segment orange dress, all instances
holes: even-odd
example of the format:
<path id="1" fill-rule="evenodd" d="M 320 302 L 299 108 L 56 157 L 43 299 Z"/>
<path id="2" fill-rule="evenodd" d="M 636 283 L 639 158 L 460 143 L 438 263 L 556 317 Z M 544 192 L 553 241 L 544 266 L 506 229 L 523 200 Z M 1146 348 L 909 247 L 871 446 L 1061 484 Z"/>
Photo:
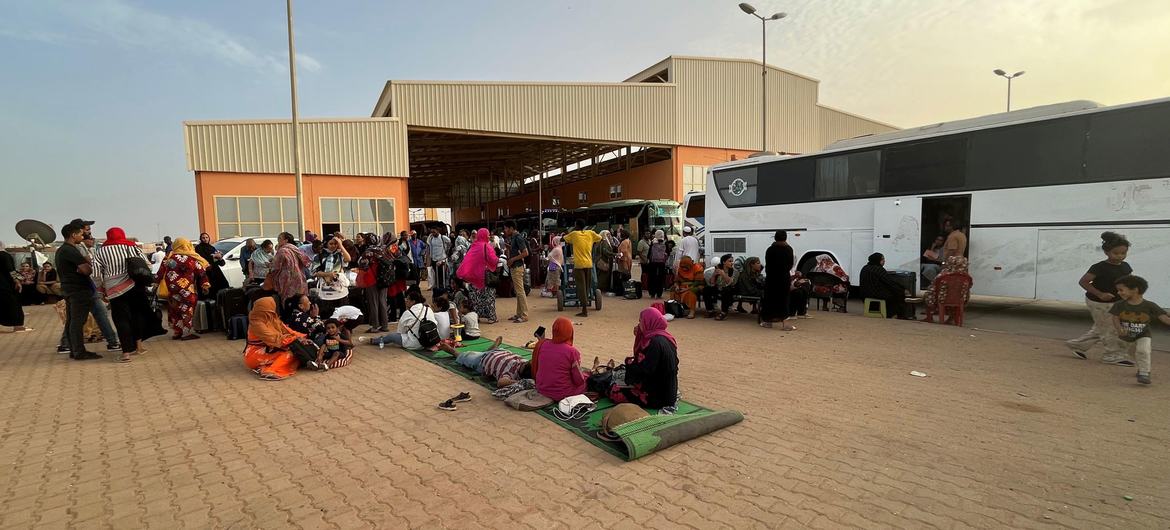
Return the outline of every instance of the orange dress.
<path id="1" fill-rule="evenodd" d="M 244 354 L 244 362 L 247 367 L 262 376 L 268 376 L 277 379 L 283 379 L 294 375 L 299 365 L 298 361 L 289 349 L 289 345 L 305 336 L 286 327 L 287 334 L 283 339 L 280 348 L 271 348 L 249 331 L 247 343 Z"/>

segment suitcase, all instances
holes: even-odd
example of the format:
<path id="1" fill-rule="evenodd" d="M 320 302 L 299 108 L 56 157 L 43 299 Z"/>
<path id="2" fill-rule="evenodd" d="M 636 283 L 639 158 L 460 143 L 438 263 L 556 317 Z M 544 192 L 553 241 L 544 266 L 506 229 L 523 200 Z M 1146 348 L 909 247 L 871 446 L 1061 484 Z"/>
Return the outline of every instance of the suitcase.
<path id="1" fill-rule="evenodd" d="M 197 302 L 193 312 L 192 325 L 196 332 L 202 333 L 210 330 L 210 324 L 208 318 L 208 302 L 202 300 Z"/>
<path id="2" fill-rule="evenodd" d="M 227 322 L 227 340 L 242 340 L 247 338 L 248 328 L 248 316 L 244 315 L 233 315 Z"/>
<path id="3" fill-rule="evenodd" d="M 624 292 L 624 298 L 629 300 L 640 299 L 642 298 L 642 285 L 640 281 L 628 280 L 625 285 Z"/>
<path id="4" fill-rule="evenodd" d="M 216 297 L 216 305 L 219 307 L 222 314 L 222 320 L 226 323 L 231 317 L 239 315 L 246 315 L 248 312 L 248 300 L 244 289 L 240 288 L 227 288 L 220 291 Z"/>
<path id="5" fill-rule="evenodd" d="M 193 326 L 196 332 L 202 333 L 210 331 L 223 330 L 223 325 L 220 312 L 216 308 L 215 302 L 208 300 L 199 300 L 196 305 L 193 317 Z"/>

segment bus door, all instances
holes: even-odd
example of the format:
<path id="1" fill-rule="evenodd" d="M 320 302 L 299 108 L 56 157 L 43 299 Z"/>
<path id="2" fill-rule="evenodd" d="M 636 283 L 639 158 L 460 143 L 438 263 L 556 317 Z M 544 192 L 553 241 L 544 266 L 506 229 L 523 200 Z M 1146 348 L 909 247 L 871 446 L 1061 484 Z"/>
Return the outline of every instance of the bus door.
<path id="1" fill-rule="evenodd" d="M 919 257 L 922 253 L 921 246 L 921 223 L 922 201 L 921 197 L 908 197 L 894 198 L 878 198 L 874 203 L 874 240 L 873 251 L 882 253 L 886 260 L 886 269 L 892 271 L 896 270 L 909 271 L 920 276 Z"/>

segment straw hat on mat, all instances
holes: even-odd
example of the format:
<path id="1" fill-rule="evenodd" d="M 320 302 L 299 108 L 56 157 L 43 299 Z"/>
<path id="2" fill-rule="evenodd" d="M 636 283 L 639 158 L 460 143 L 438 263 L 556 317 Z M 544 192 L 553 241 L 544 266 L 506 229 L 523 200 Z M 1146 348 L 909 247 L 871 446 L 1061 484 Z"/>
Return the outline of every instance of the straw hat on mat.
<path id="1" fill-rule="evenodd" d="M 637 405 L 629 403 L 623 403 L 615 406 L 604 414 L 601 424 L 601 428 L 598 433 L 598 437 L 604 440 L 611 441 L 619 441 L 620 439 L 614 432 L 615 429 L 626 424 L 649 416 L 650 414 Z"/>

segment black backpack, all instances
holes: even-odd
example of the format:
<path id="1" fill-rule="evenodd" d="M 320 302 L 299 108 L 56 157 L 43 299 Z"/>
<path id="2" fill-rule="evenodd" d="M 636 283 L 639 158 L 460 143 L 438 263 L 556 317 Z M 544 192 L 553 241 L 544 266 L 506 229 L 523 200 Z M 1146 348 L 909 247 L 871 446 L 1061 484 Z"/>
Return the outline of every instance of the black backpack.
<path id="1" fill-rule="evenodd" d="M 384 255 L 377 257 L 377 268 L 375 276 L 376 286 L 379 288 L 389 288 L 396 280 L 396 265 L 395 261 Z"/>
<path id="2" fill-rule="evenodd" d="M 414 328 L 409 332 L 415 335 L 423 348 L 430 348 L 438 344 L 441 339 L 438 332 L 437 324 L 433 321 L 425 319 L 429 309 L 424 307 L 423 315 L 419 317 Z"/>

